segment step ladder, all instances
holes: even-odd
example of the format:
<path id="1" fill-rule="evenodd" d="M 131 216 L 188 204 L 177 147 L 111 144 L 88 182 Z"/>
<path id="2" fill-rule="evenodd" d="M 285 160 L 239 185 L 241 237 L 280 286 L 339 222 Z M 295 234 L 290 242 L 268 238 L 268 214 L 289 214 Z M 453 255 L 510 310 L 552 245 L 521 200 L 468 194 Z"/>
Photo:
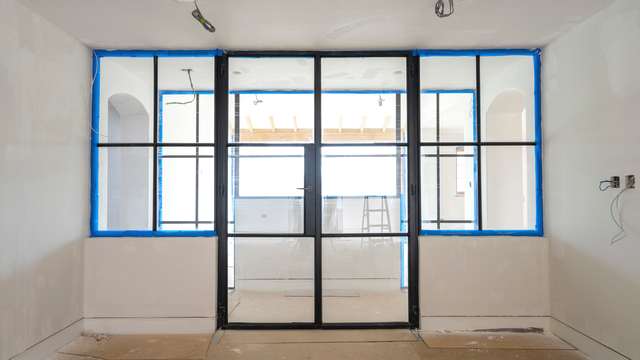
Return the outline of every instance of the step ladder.
<path id="1" fill-rule="evenodd" d="M 363 233 L 380 233 L 391 232 L 391 226 L 390 215 L 387 196 L 365 196 L 363 202 L 363 209 L 361 225 L 361 229 Z M 374 221 L 379 220 L 379 223 Z"/>

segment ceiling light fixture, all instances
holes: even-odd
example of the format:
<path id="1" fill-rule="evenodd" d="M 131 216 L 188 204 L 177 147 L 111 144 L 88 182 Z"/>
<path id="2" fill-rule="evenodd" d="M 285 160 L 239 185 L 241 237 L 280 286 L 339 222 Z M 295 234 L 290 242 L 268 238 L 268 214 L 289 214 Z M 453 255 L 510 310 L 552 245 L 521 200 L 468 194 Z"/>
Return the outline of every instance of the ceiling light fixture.
<path id="1" fill-rule="evenodd" d="M 198 0 L 193 0 L 195 8 L 191 13 L 194 18 L 204 27 L 204 29 L 212 33 L 216 31 L 216 29 L 202 14 L 198 6 L 197 1 Z"/>
<path id="2" fill-rule="evenodd" d="M 442 18 L 450 16 L 454 13 L 454 7 L 453 0 L 449 0 L 449 11 L 445 13 L 445 7 L 444 0 L 437 0 L 435 6 L 435 14 L 440 18 Z"/>

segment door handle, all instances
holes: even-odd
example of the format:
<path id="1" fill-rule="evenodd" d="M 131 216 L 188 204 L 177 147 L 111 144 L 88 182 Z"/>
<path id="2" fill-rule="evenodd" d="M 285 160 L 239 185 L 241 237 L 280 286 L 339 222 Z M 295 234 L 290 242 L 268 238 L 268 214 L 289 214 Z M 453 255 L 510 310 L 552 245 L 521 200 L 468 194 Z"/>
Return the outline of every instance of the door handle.
<path id="1" fill-rule="evenodd" d="M 295 189 L 299 190 L 303 190 L 308 191 L 312 190 L 312 187 L 310 186 L 306 187 L 298 187 Z"/>

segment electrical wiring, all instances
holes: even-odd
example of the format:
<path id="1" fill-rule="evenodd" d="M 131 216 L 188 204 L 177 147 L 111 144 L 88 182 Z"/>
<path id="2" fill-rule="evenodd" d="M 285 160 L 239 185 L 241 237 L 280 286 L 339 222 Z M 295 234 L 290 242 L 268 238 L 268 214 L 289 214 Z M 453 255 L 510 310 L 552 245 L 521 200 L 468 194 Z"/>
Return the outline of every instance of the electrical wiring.
<path id="1" fill-rule="evenodd" d="M 442 0 L 437 0 L 435 6 L 435 14 L 440 18 L 448 17 L 452 15 L 454 12 L 454 7 L 453 0 L 449 0 L 449 12 L 445 12 L 445 8 L 444 1 Z"/>
<path id="2" fill-rule="evenodd" d="M 167 105 L 187 105 L 193 103 L 196 99 L 196 94 L 191 75 L 192 70 L 194 69 L 186 68 L 188 69 L 183 69 L 181 70 L 187 72 L 188 77 L 192 94 L 193 96 L 191 100 L 183 102 L 168 102 Z"/>
<path id="3" fill-rule="evenodd" d="M 610 204 L 610 215 L 612 220 L 618 228 L 619 231 L 611 238 L 610 244 L 613 245 L 626 237 L 626 232 L 622 220 L 622 210 L 620 206 L 620 200 L 622 196 L 629 188 L 625 188 L 620 191 L 612 200 Z"/>
<path id="4" fill-rule="evenodd" d="M 212 33 L 216 31 L 216 29 L 203 15 L 198 6 L 197 0 L 194 0 L 194 4 L 195 8 L 192 12 L 192 16 L 204 27 L 204 29 Z"/>
<path id="5" fill-rule="evenodd" d="M 605 181 L 600 181 L 599 186 L 599 190 L 601 191 L 605 191 L 612 187 L 611 185 L 611 181 L 607 180 L 603 180 Z M 604 188 L 603 185 L 606 184 L 606 185 Z"/>

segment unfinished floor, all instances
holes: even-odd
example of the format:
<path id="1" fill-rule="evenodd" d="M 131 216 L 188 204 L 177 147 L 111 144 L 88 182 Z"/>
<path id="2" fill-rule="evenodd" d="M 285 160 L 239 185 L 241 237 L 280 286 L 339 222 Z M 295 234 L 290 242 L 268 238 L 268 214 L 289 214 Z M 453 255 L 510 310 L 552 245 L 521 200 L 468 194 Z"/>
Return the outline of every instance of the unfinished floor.
<path id="1" fill-rule="evenodd" d="M 290 359 L 430 359 L 482 359 L 493 360 L 508 359 L 531 360 L 583 360 L 588 358 L 568 344 L 553 336 L 537 334 L 503 333 L 424 333 L 405 330 L 307 330 L 303 331 L 221 331 L 213 335 L 130 335 L 108 336 L 83 336 L 64 347 L 56 354 L 54 360 L 82 360 L 87 359 L 122 360 L 195 360 L 242 359 L 253 360 Z"/>

